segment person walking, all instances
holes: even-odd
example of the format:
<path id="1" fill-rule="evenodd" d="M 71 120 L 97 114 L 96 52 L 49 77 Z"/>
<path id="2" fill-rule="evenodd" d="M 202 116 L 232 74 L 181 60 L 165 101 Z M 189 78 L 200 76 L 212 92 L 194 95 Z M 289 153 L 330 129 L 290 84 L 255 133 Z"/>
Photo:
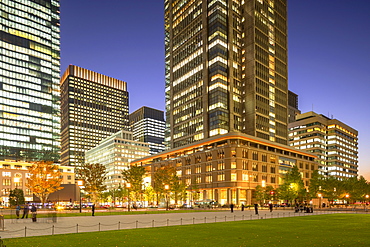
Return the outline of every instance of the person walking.
<path id="1" fill-rule="evenodd" d="M 256 202 L 254 205 L 255 210 L 255 214 L 259 215 L 258 214 L 258 204 Z"/>
<path id="2" fill-rule="evenodd" d="M 234 205 L 235 204 L 231 203 L 230 206 L 231 213 L 233 213 Z"/>
<path id="3" fill-rule="evenodd" d="M 36 206 L 33 204 L 32 205 L 31 209 L 32 217 L 32 222 L 36 222 L 37 210 Z"/>
<path id="4" fill-rule="evenodd" d="M 19 219 L 20 213 L 21 208 L 20 205 L 17 205 L 16 208 L 16 218 Z"/>
<path id="5" fill-rule="evenodd" d="M 241 211 L 244 211 L 244 206 L 245 208 L 244 204 L 244 202 L 241 207 Z"/>
<path id="6" fill-rule="evenodd" d="M 93 204 L 92 207 L 92 216 L 94 216 L 95 212 L 95 204 Z"/>
<path id="7" fill-rule="evenodd" d="M 23 213 L 22 220 L 24 217 L 28 218 L 29 208 L 28 204 L 25 204 L 23 209 Z"/>
<path id="8" fill-rule="evenodd" d="M 273 204 L 271 202 L 269 205 L 270 212 L 274 211 L 273 210 Z"/>

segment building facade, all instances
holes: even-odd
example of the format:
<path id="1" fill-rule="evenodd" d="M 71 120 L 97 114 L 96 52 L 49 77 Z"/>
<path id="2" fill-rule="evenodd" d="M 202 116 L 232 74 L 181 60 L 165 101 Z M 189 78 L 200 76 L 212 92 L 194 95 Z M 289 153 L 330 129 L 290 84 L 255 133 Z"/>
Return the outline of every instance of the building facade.
<path id="1" fill-rule="evenodd" d="M 317 157 L 317 161 L 319 164 L 319 168 L 322 174 L 328 176 L 334 176 L 338 178 L 347 178 L 359 175 L 358 174 L 358 131 L 336 119 L 331 119 L 321 114 L 318 114 L 314 112 L 308 112 L 296 116 L 296 121 L 289 124 L 289 136 L 290 146 L 305 151 L 314 153 Z"/>
<path id="2" fill-rule="evenodd" d="M 132 132 L 124 131 L 120 131 L 103 140 L 95 147 L 91 149 L 86 152 L 86 163 L 94 164 L 97 163 L 105 165 L 107 173 L 107 179 L 105 183 L 108 189 L 118 188 L 123 183 L 121 175 L 122 171 L 128 169 L 130 162 L 136 159 L 142 158 L 150 155 L 149 150 L 149 144 L 144 142 L 134 141 L 133 138 Z"/>
<path id="3" fill-rule="evenodd" d="M 62 118 L 61 127 L 61 165 L 77 166 L 84 162 L 84 156 L 86 151 L 98 145 L 101 140 L 123 129 L 128 129 L 129 124 L 128 120 L 128 94 L 126 86 L 126 82 L 116 79 L 82 68 L 70 64 L 61 79 L 61 114 Z"/>
<path id="4" fill-rule="evenodd" d="M 164 112 L 162 111 L 144 106 L 130 114 L 129 117 L 131 131 L 133 132 L 133 140 L 143 142 L 149 143 L 150 149 L 150 154 L 154 154 L 159 153 L 165 150 L 164 137 L 165 123 L 164 116 Z"/>
<path id="5" fill-rule="evenodd" d="M 27 178 L 29 177 L 28 168 L 32 166 L 32 163 L 24 162 L 11 161 L 7 160 L 8 161 L 0 161 L 0 175 L 1 181 L 0 185 L 1 195 L 1 205 L 5 206 L 5 207 L 9 206 L 9 196 L 10 190 L 17 188 L 23 190 L 26 203 L 34 201 L 33 193 L 26 186 Z M 75 184 L 75 178 L 74 167 L 59 166 L 59 170 L 62 174 L 63 179 L 62 184 Z"/>
<path id="6" fill-rule="evenodd" d="M 0 159 L 25 160 L 51 160 L 55 161 L 59 160 L 60 144 L 60 92 L 59 88 L 60 68 L 60 38 L 59 15 L 59 1 L 41 0 L 37 1 L 29 0 L 18 1 L 10 0 L 5 0 L 0 2 L 0 113 Z"/>
<path id="7" fill-rule="evenodd" d="M 216 201 L 221 204 L 228 204 L 232 203 L 238 205 L 242 203 L 249 205 L 255 202 L 254 193 L 256 186 L 272 186 L 276 188 L 283 182 L 282 178 L 293 166 L 297 166 L 301 174 L 305 186 L 309 186 L 309 181 L 312 176 L 313 171 L 318 169 L 318 165 L 314 160 L 316 156 L 312 154 L 272 142 L 259 138 L 237 132 L 236 132 L 210 138 L 188 145 L 182 147 L 169 150 L 156 155 L 133 161 L 131 165 L 141 165 L 145 167 L 152 178 L 156 170 L 163 166 L 169 165 L 176 168 L 177 176 L 186 184 L 189 196 L 195 185 L 199 190 L 200 194 L 199 201 Z"/>
<path id="8" fill-rule="evenodd" d="M 294 122 L 297 115 L 301 114 L 301 112 L 298 108 L 298 95 L 292 92 L 293 91 L 288 91 L 288 122 L 290 123 Z"/>
<path id="9" fill-rule="evenodd" d="M 216 0 L 212 1 L 200 0 L 165 0 L 165 41 L 166 119 L 166 141 L 170 148 L 176 148 L 207 138 L 231 132 L 239 132 L 274 142 L 287 145 L 288 141 L 287 126 L 288 89 L 287 76 L 287 9 L 286 0 Z"/>

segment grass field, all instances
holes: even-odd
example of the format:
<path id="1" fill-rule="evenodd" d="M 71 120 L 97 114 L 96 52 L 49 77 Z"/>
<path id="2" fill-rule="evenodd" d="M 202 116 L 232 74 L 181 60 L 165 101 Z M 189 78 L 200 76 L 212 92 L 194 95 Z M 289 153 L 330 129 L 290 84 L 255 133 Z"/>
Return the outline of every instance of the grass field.
<path id="1" fill-rule="evenodd" d="M 4 243 L 7 247 L 28 246 L 26 247 L 46 246 L 50 247 L 59 246 L 106 246 L 104 247 L 116 246 L 208 246 L 302 246 L 370 246 L 369 228 L 370 220 L 370 215 L 354 214 L 332 214 L 328 215 L 319 215 L 307 217 L 300 217 L 280 218 L 260 220 L 216 223 L 141 229 L 73 234 L 7 239 L 3 239 Z"/>

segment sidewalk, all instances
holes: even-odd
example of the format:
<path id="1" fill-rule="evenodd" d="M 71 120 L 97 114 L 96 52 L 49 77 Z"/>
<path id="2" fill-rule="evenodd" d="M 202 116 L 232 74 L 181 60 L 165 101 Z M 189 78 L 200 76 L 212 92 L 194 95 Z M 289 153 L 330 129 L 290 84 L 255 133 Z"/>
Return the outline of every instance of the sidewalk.
<path id="1" fill-rule="evenodd" d="M 229 211 L 201 212 L 182 213 L 154 214 L 126 215 L 92 216 L 70 217 L 59 217 L 55 218 L 53 223 L 53 218 L 38 218 L 36 222 L 32 222 L 31 218 L 25 219 L 4 219 L 5 230 L 0 232 L 1 239 L 10 238 L 35 236 L 73 233 L 103 231 L 140 228 L 157 227 L 192 224 L 210 223 L 230 221 L 251 220 L 275 218 L 299 216 L 308 216 L 321 214 L 344 213 L 342 212 L 320 211 L 315 211 L 313 214 L 309 213 L 296 213 L 286 210 L 276 210 L 271 213 L 266 210 L 260 210 L 259 215 L 255 215 L 254 210 L 248 210 L 244 211 L 236 210 L 232 213 Z"/>

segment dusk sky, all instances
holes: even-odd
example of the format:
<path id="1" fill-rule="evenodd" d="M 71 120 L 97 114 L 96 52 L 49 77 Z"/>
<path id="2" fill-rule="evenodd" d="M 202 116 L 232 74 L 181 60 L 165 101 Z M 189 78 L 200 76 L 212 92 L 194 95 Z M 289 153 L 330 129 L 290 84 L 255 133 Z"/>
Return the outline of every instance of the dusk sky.
<path id="1" fill-rule="evenodd" d="M 370 8 L 370 1 L 330 0 L 289 0 L 288 5 L 288 15 L 289 89 L 299 95 L 299 107 L 302 112 L 313 111 L 339 120 L 359 131 L 359 174 L 370 180 L 370 99 L 370 44 L 370 16 L 367 12 Z M 130 113 L 143 106 L 164 110 L 164 45 L 163 0 L 104 0 L 61 0 L 61 70 L 63 74 L 68 65 L 72 64 L 104 74 L 127 82 L 130 101 Z"/>

